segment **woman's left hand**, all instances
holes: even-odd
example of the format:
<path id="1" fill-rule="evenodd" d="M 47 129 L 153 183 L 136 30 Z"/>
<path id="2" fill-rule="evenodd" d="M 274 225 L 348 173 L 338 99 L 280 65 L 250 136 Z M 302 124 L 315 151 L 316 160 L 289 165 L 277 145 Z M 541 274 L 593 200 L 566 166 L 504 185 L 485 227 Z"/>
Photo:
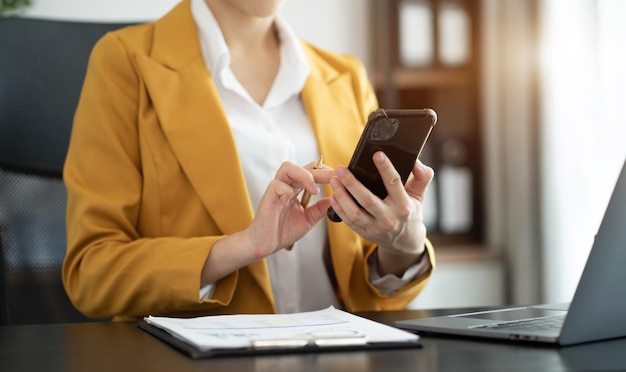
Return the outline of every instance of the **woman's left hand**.
<path id="1" fill-rule="evenodd" d="M 379 150 L 372 156 L 389 196 L 382 200 L 370 191 L 344 166 L 340 166 L 335 169 L 335 176 L 330 181 L 334 194 L 330 199 L 332 207 L 345 223 L 364 238 L 378 245 L 379 267 L 382 275 L 389 273 L 400 275 L 410 266 L 417 262 L 425 250 L 426 228 L 423 221 L 423 204 L 426 191 L 434 175 L 434 170 L 417 161 L 407 182 L 403 186 L 400 176 L 387 156 Z M 357 200 L 361 207 L 353 200 L 350 194 Z"/>

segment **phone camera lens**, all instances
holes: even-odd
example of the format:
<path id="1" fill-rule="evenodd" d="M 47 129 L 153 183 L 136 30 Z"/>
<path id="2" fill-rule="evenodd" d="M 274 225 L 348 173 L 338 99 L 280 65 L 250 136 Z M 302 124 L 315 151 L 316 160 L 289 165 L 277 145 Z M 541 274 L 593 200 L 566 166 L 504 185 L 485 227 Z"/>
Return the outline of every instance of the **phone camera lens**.
<path id="1" fill-rule="evenodd" d="M 377 141 L 385 141 L 391 139 L 395 134 L 397 130 L 398 124 L 398 120 L 394 119 L 390 119 L 384 118 L 386 119 L 382 119 L 375 123 L 375 125 L 371 133 L 370 138 Z"/>

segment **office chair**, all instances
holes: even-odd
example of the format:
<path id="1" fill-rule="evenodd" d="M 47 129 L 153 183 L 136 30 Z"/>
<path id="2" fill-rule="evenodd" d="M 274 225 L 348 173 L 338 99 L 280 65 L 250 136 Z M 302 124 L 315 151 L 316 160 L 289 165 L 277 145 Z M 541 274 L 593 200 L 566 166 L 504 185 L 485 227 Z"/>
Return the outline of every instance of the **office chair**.
<path id="1" fill-rule="evenodd" d="M 31 324 L 91 321 L 73 307 L 62 285 L 61 268 L 66 249 L 65 217 L 67 196 L 62 179 L 62 169 L 68 145 L 73 117 L 80 93 L 90 51 L 97 39 L 110 30 L 125 26 L 120 24 L 84 23 L 18 18 L 0 18 L 0 325 Z"/>

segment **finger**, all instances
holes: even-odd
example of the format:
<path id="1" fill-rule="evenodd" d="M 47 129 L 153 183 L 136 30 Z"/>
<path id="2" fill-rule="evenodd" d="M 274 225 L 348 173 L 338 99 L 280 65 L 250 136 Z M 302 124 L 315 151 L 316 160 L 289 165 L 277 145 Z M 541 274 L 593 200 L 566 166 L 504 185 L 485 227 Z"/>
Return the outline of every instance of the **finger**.
<path id="1" fill-rule="evenodd" d="M 331 178 L 335 175 L 335 170 L 331 168 L 323 168 L 319 169 L 315 169 L 310 171 L 313 177 L 315 182 L 319 184 L 327 184 L 329 183 Z"/>
<path id="2" fill-rule="evenodd" d="M 322 198 L 316 202 L 305 209 L 305 215 L 311 226 L 316 224 L 320 220 L 326 217 L 327 210 L 331 205 L 330 198 Z"/>
<path id="3" fill-rule="evenodd" d="M 275 179 L 280 181 L 294 188 L 299 192 L 303 188 L 312 193 L 317 193 L 319 190 L 314 177 L 310 171 L 291 162 L 283 162 L 276 174 Z"/>
<path id="4" fill-rule="evenodd" d="M 335 174 L 337 177 L 340 184 L 337 190 L 341 194 L 350 195 L 354 196 L 357 200 L 362 201 L 361 199 L 366 195 L 371 193 L 354 175 L 350 170 L 344 166 L 338 166 L 335 170 Z M 332 187 L 332 180 L 331 185 Z"/>
<path id="5" fill-rule="evenodd" d="M 341 205 L 339 202 L 338 198 L 340 199 L 345 198 L 346 193 L 345 189 L 338 178 L 339 177 L 334 177 L 330 179 L 330 184 L 333 193 L 330 197 L 330 203 L 336 215 L 338 215 L 343 221 L 345 214 Z"/>
<path id="6" fill-rule="evenodd" d="M 315 169 L 316 163 L 309 163 L 304 168 L 290 162 L 284 162 L 279 169 L 276 177 L 294 187 L 299 193 L 303 188 L 313 195 L 317 195 L 320 191 L 317 184 L 328 184 L 331 177 L 335 175 L 335 170 L 323 164 L 320 169 Z"/>
<path id="7" fill-rule="evenodd" d="M 377 169 L 380 174 L 388 194 L 391 199 L 396 199 L 404 197 L 405 193 L 404 185 L 401 177 L 388 157 L 381 151 L 377 151 L 373 156 L 373 161 Z"/>
<path id="8" fill-rule="evenodd" d="M 311 162 L 305 165 L 304 168 L 310 170 L 316 169 L 317 161 L 313 161 L 315 162 Z"/>
<path id="9" fill-rule="evenodd" d="M 333 190 L 333 194 L 331 198 L 331 204 L 336 213 L 349 225 L 356 223 L 364 224 L 363 220 L 368 218 L 369 214 L 366 210 L 374 199 L 379 200 L 360 183 L 344 166 L 336 168 L 337 177 L 331 178 L 330 183 Z M 364 197 L 361 195 L 368 195 L 374 198 Z M 355 198 L 360 201 L 361 205 L 356 202 Z M 354 199 L 352 195 L 357 195 Z"/>
<path id="10" fill-rule="evenodd" d="M 434 170 L 430 167 L 425 165 L 418 159 L 412 171 L 412 177 L 410 177 L 406 184 L 406 191 L 413 197 L 417 199 L 422 202 L 424 201 L 424 197 L 431 182 L 434 177 Z"/>
<path id="11" fill-rule="evenodd" d="M 296 196 L 297 192 L 294 192 L 294 188 L 288 184 L 280 180 L 275 178 L 275 179 L 271 180 L 268 186 L 267 192 L 270 192 L 274 199 L 278 199 L 282 205 L 286 205 Z"/>

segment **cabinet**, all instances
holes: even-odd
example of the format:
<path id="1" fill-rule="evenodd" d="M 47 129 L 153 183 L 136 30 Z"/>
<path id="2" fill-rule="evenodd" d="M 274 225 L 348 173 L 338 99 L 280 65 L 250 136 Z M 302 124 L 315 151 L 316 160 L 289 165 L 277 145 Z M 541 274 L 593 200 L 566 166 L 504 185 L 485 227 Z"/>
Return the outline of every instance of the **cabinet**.
<path id="1" fill-rule="evenodd" d="M 417 108 L 430 107 L 438 113 L 438 122 L 420 159 L 435 169 L 435 177 L 425 204 L 425 216 L 430 237 L 437 245 L 470 245 L 481 244 L 484 239 L 483 192 L 483 170 L 480 119 L 480 74 L 479 0 L 372 0 L 373 48 L 373 81 L 381 108 Z"/>

